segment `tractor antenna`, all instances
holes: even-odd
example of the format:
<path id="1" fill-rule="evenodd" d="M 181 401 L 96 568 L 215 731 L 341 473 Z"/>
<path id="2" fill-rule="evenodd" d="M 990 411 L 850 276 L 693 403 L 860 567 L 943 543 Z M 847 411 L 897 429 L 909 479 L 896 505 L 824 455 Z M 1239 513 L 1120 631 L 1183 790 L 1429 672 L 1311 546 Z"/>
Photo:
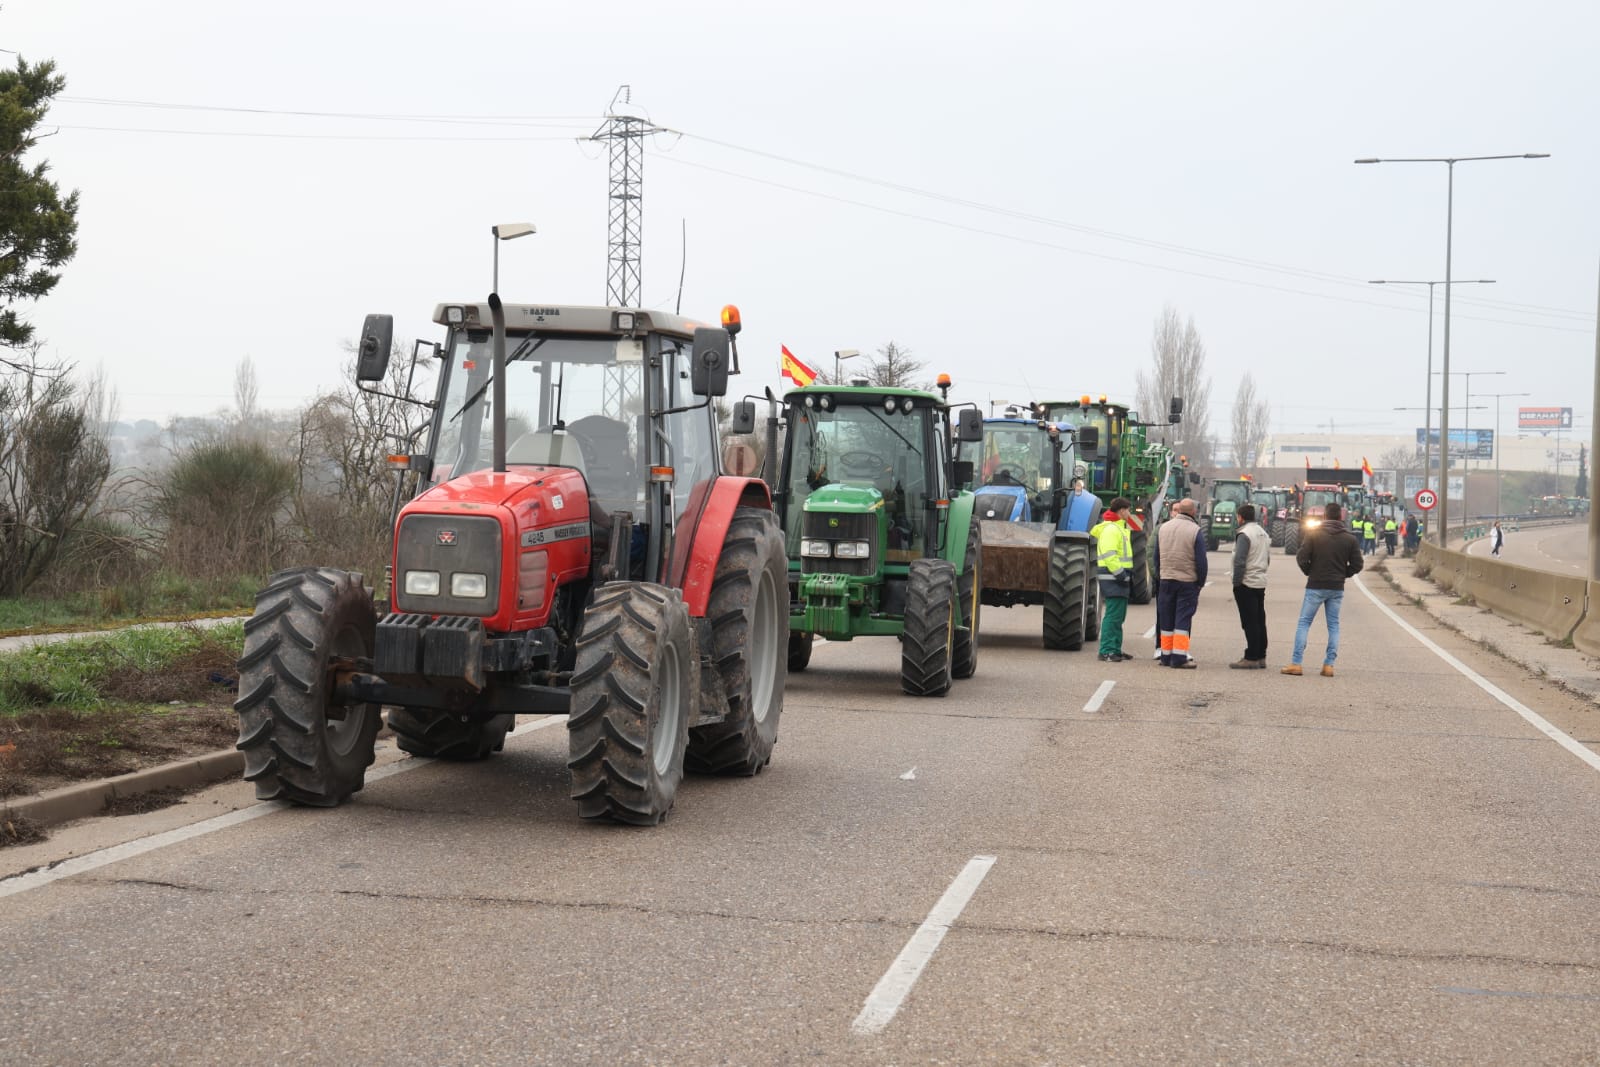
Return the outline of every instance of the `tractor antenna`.
<path id="1" fill-rule="evenodd" d="M 681 306 L 686 268 L 687 257 L 686 238 L 686 217 L 681 220 L 681 236 L 680 243 L 681 251 L 680 276 L 677 299 L 675 307 L 675 314 L 681 314 Z"/>

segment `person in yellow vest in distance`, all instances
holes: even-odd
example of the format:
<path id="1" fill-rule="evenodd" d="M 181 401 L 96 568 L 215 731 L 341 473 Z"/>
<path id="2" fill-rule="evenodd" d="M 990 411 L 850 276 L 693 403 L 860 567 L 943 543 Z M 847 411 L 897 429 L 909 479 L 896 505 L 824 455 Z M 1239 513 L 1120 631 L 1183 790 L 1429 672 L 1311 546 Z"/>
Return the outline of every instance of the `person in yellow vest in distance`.
<path id="1" fill-rule="evenodd" d="M 1391 557 L 1395 554 L 1398 541 L 1398 525 L 1391 514 L 1384 522 L 1383 531 L 1387 555 Z"/>
<path id="2" fill-rule="evenodd" d="M 1362 539 L 1362 550 L 1364 555 L 1373 555 L 1375 551 L 1376 537 L 1375 526 L 1369 515 L 1358 521 L 1357 525 Z"/>
<path id="3" fill-rule="evenodd" d="M 1097 578 L 1104 611 L 1100 626 L 1099 661 L 1120 662 L 1135 658 L 1122 650 L 1123 630 L 1132 578 L 1133 558 L 1128 520 L 1132 505 L 1128 499 L 1118 496 L 1111 501 L 1100 522 L 1089 531 L 1097 546 Z"/>

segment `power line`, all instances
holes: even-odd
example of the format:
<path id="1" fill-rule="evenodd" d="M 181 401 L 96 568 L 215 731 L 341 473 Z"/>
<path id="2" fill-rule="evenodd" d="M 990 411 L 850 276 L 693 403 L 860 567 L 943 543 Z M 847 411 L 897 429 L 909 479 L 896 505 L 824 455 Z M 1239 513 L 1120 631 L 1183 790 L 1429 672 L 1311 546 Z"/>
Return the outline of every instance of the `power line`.
<path id="1" fill-rule="evenodd" d="M 382 135 L 289 133 L 264 131 L 236 131 L 88 126 L 69 124 L 57 124 L 55 128 L 65 130 L 211 137 L 353 141 L 413 141 L 479 143 L 483 142 L 514 143 L 545 141 L 571 142 L 572 137 L 559 135 L 537 136 L 510 136 L 504 137 L 476 136 Z"/>
<path id="2" fill-rule="evenodd" d="M 62 96 L 56 98 L 58 103 L 139 108 L 193 112 L 206 112 L 271 116 L 462 124 L 527 126 L 572 129 L 586 129 L 600 118 L 592 115 L 532 116 L 455 115 L 447 114 L 338 112 L 140 101 L 93 97 Z"/>

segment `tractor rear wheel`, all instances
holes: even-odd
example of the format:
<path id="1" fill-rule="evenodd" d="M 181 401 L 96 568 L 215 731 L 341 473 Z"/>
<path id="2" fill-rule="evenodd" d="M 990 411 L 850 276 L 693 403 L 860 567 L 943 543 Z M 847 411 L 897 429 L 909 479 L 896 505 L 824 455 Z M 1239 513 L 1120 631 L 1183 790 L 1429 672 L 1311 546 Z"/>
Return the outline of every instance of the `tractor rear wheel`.
<path id="1" fill-rule="evenodd" d="M 804 671 L 808 666 L 812 653 L 814 641 L 814 635 L 810 633 L 790 632 L 788 640 L 787 664 L 789 673 L 796 673 Z"/>
<path id="2" fill-rule="evenodd" d="M 1133 562 L 1129 601 L 1134 604 L 1148 604 L 1151 600 L 1151 574 L 1148 549 L 1148 532 L 1142 529 L 1131 530 L 1130 537 Z"/>
<path id="3" fill-rule="evenodd" d="M 487 720 L 463 721 L 461 716 L 440 709 L 400 707 L 390 711 L 387 722 L 395 734 L 398 746 L 401 750 L 420 757 L 465 761 L 481 760 L 503 749 L 505 738 L 514 723 L 515 715 L 499 715 Z"/>
<path id="4" fill-rule="evenodd" d="M 599 587 L 584 614 L 576 644 L 577 658 L 571 682 L 571 711 L 568 723 L 572 798 L 578 802 L 580 817 L 641 825 L 658 824 L 671 809 L 682 777 L 688 729 L 698 691 L 698 664 L 693 655 L 688 611 L 677 590 L 642 582 L 610 582 Z"/>
<path id="5" fill-rule="evenodd" d="M 245 624 L 245 646 L 239 662 L 239 696 L 234 705 L 240 721 L 238 748 L 246 754 L 245 779 L 254 782 L 258 800 L 282 799 L 309 806 L 334 807 L 362 788 L 365 768 L 374 761 L 375 737 L 382 723 L 378 704 L 332 705 L 334 662 L 372 656 L 377 618 L 370 587 L 364 586 L 362 574 L 327 568 L 305 568 L 278 572 L 257 595 L 254 613 Z"/>
<path id="6" fill-rule="evenodd" d="M 1294 555 L 1298 552 L 1301 538 L 1301 530 L 1298 523 L 1289 523 L 1286 527 L 1283 542 L 1285 554 Z"/>
<path id="7" fill-rule="evenodd" d="M 1089 546 L 1077 541 L 1057 540 L 1052 542 L 1049 561 L 1048 582 L 1043 611 L 1043 642 L 1046 649 L 1080 650 L 1084 644 L 1087 600 L 1087 569 Z"/>
<path id="8" fill-rule="evenodd" d="M 976 670 L 978 657 L 981 575 L 981 550 L 979 521 L 972 521 L 969 526 L 962 567 L 957 577 L 957 592 L 959 604 L 959 625 L 965 628 L 956 630 L 952 653 L 952 676 L 957 679 L 971 678 Z"/>
<path id="9" fill-rule="evenodd" d="M 1100 601 L 1097 571 L 1092 560 L 1088 562 L 1091 570 L 1086 579 L 1085 630 L 1085 642 L 1091 642 L 1098 640 L 1100 633 Z"/>
<path id="10" fill-rule="evenodd" d="M 1275 519 L 1271 521 L 1270 536 L 1270 547 L 1278 547 L 1283 545 L 1285 538 L 1285 522 L 1281 519 Z"/>
<path id="11" fill-rule="evenodd" d="M 901 683 L 903 691 L 913 696 L 945 696 L 952 683 L 952 661 L 954 626 L 958 610 L 955 567 L 950 561 L 935 559 L 915 559 L 909 565 L 902 643 Z"/>
<path id="12" fill-rule="evenodd" d="M 685 766 L 692 773 L 754 775 L 770 761 L 777 735 L 788 666 L 788 627 L 787 561 L 783 539 L 773 512 L 757 508 L 737 508 L 725 536 L 715 572 L 707 612 L 712 631 L 711 661 L 719 672 L 728 703 L 723 721 L 690 730 Z"/>

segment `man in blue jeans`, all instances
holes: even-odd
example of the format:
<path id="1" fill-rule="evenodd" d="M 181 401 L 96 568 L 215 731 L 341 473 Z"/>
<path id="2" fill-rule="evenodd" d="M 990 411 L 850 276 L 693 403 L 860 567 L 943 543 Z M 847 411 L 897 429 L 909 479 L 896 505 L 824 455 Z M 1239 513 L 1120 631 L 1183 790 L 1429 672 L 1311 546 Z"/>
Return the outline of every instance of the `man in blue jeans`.
<path id="1" fill-rule="evenodd" d="M 1340 609 L 1342 605 L 1345 581 L 1361 572 L 1364 566 L 1358 539 L 1344 527 L 1340 505 L 1329 503 L 1326 508 L 1323 522 L 1302 544 L 1297 554 L 1297 563 L 1308 579 L 1297 627 L 1291 664 L 1280 669 L 1283 675 L 1302 676 L 1302 661 L 1311 625 L 1320 606 L 1325 609 L 1329 640 L 1320 675 L 1331 678 L 1338 651 Z"/>

